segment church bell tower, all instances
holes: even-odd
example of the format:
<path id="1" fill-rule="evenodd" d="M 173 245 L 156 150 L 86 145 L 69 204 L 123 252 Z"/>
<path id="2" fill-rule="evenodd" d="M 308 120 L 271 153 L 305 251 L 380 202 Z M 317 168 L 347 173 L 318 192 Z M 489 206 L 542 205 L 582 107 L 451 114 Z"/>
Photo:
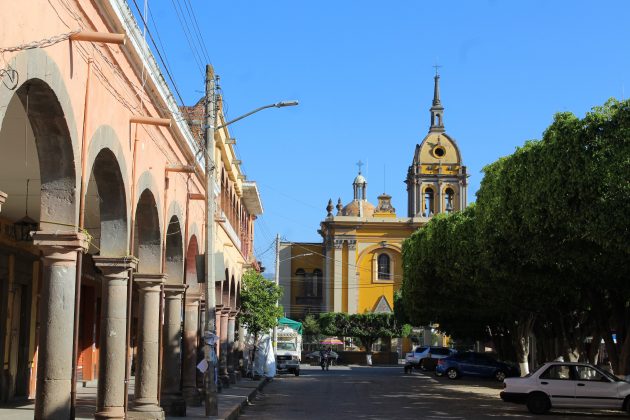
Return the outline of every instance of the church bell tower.
<path id="1" fill-rule="evenodd" d="M 407 185 L 408 199 L 408 217 L 429 217 L 439 213 L 448 213 L 464 209 L 467 204 L 467 178 L 466 167 L 462 165 L 461 155 L 456 141 L 445 132 L 443 116 L 444 110 L 440 98 L 439 82 L 440 78 L 436 68 L 436 74 L 434 78 L 434 92 L 432 104 L 430 111 L 430 130 L 421 143 L 416 145 L 414 156 L 405 181 Z"/>

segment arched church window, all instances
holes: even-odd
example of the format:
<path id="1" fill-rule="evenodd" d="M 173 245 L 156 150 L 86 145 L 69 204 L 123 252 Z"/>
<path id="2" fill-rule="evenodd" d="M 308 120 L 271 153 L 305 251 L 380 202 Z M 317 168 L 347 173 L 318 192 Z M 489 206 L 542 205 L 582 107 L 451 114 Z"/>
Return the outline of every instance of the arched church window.
<path id="1" fill-rule="evenodd" d="M 308 288 L 306 284 L 306 273 L 304 269 L 300 268 L 298 269 L 297 269 L 295 273 L 295 277 L 297 285 L 297 290 L 302 290 L 304 296 L 308 295 L 307 294 Z"/>
<path id="2" fill-rule="evenodd" d="M 451 187 L 445 189 L 445 210 L 447 213 L 451 213 L 454 209 L 454 191 Z"/>
<path id="3" fill-rule="evenodd" d="M 390 263 L 390 259 L 389 255 L 385 254 L 380 254 L 377 259 L 378 271 L 378 280 L 391 280 Z"/>
<path id="4" fill-rule="evenodd" d="M 312 296 L 316 297 L 320 297 L 322 292 L 322 271 L 318 269 L 313 270 L 312 289 Z"/>
<path id="5" fill-rule="evenodd" d="M 425 189 L 424 198 L 424 216 L 427 217 L 432 216 L 434 212 L 433 210 L 434 206 L 434 192 L 432 188 L 429 187 Z"/>

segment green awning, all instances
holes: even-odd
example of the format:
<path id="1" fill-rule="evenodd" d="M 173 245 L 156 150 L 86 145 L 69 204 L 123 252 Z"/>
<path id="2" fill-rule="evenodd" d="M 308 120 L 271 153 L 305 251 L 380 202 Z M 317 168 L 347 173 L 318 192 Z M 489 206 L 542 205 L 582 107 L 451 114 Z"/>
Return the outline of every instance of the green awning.
<path id="1" fill-rule="evenodd" d="M 281 325 L 285 325 L 295 330 L 300 334 L 304 333 L 303 332 L 303 328 L 302 323 L 285 317 L 283 317 L 278 319 L 278 324 Z"/>

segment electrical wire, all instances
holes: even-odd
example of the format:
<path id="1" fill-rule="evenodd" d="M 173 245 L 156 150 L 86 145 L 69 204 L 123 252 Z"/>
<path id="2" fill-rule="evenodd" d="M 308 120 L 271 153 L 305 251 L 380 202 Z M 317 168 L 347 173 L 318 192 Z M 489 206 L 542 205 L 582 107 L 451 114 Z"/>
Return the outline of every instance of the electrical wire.
<path id="1" fill-rule="evenodd" d="M 193 56 L 197 64 L 200 73 L 202 77 L 204 76 L 203 65 L 203 59 L 199 58 L 199 53 L 193 44 L 190 38 L 193 34 L 190 34 L 190 28 L 187 22 L 185 24 L 185 18 L 182 16 L 180 16 L 181 6 L 175 0 L 171 0 L 174 9 L 177 17 Z"/>

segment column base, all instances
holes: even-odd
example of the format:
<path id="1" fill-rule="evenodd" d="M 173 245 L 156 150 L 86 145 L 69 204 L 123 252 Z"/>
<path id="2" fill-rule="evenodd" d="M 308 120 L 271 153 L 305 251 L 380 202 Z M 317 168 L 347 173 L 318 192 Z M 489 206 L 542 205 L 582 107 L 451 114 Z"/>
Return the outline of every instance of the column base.
<path id="1" fill-rule="evenodd" d="M 134 405 L 127 413 L 127 419 L 153 419 L 164 420 L 165 416 L 164 412 L 162 408 L 156 404 L 142 404 L 138 405 Z"/>
<path id="2" fill-rule="evenodd" d="M 202 395 L 197 388 L 192 387 L 188 387 L 183 389 L 183 395 L 186 405 L 191 406 L 197 407 L 202 405 Z"/>
<path id="3" fill-rule="evenodd" d="M 165 415 L 169 416 L 182 417 L 186 417 L 186 403 L 184 399 L 183 395 L 178 393 L 179 394 L 163 394 L 161 399 L 160 404 L 164 411 Z"/>
<path id="4" fill-rule="evenodd" d="M 100 411 L 95 413 L 93 418 L 102 420 L 111 419 L 125 419 L 124 407 L 105 407 Z"/>

